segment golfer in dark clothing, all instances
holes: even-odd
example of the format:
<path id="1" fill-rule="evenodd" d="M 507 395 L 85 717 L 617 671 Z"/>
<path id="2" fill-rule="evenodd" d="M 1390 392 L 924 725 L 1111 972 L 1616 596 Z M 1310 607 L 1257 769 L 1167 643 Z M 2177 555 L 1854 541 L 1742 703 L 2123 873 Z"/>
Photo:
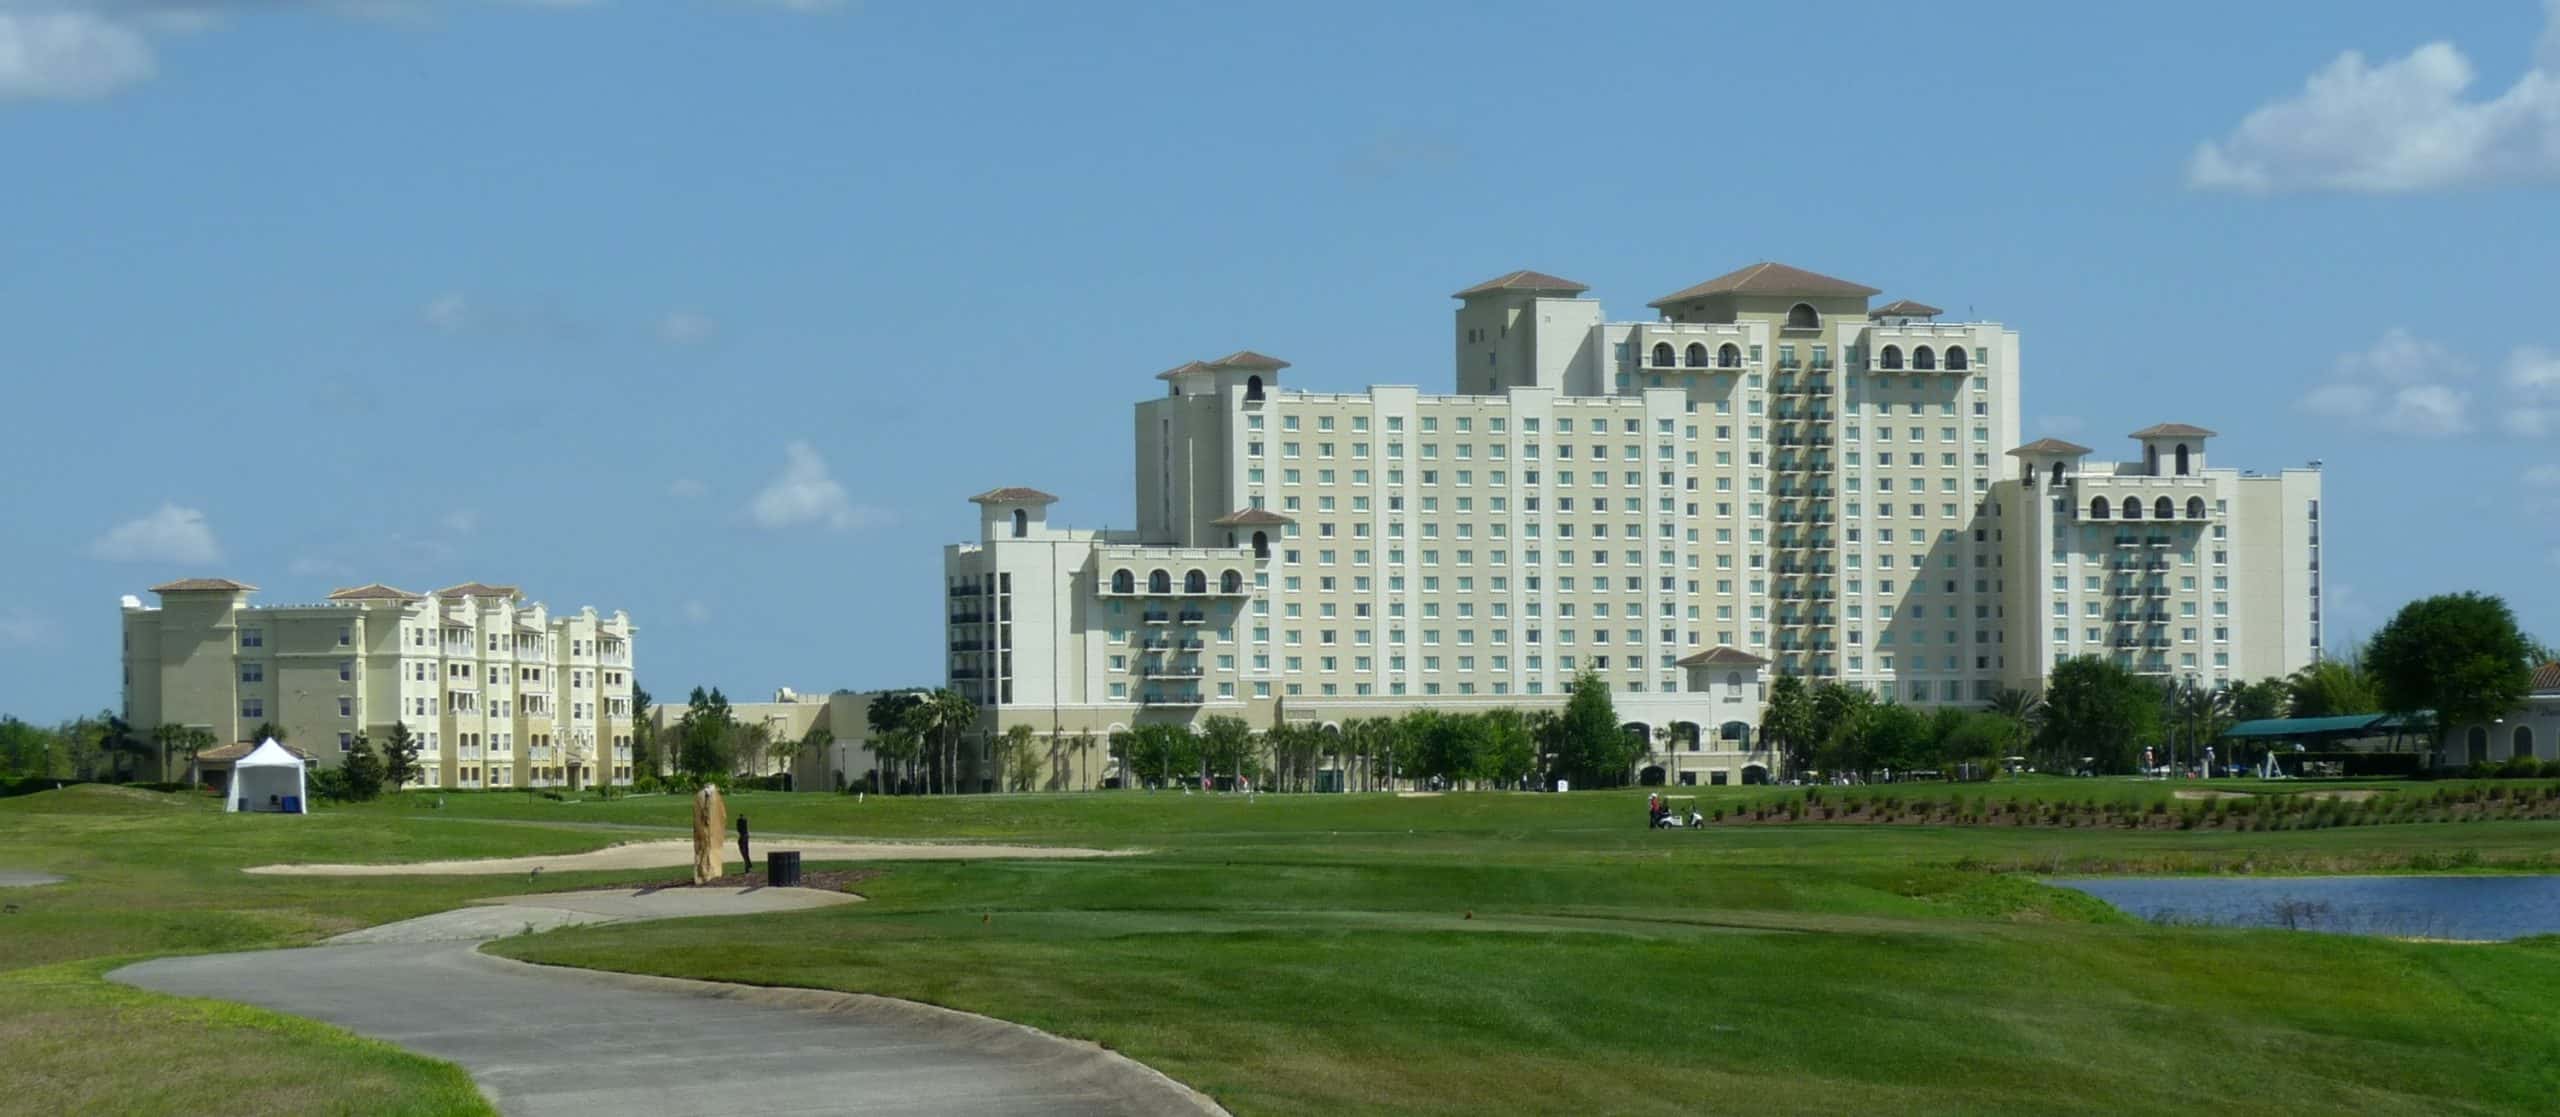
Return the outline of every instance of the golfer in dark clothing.
<path id="1" fill-rule="evenodd" d="M 750 834 L 748 820 L 742 813 L 737 819 L 736 827 L 739 847 L 744 865 L 742 872 L 752 874 L 753 864 L 750 848 Z"/>

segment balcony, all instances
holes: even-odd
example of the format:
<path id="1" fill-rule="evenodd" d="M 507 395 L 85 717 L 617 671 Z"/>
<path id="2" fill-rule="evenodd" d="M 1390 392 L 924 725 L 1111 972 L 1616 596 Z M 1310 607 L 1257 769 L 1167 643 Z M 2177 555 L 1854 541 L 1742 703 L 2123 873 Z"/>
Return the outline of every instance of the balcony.
<path id="1" fill-rule="evenodd" d="M 1195 663 L 1170 663 L 1147 668 L 1141 672 L 1141 677 L 1150 679 L 1193 680 L 1200 679 L 1204 673 L 1202 665 Z"/>
<path id="2" fill-rule="evenodd" d="M 1205 623 L 1206 617 L 1205 612 L 1198 610 L 1183 610 L 1178 614 L 1179 623 L 1186 625 L 1197 625 Z"/>
<path id="3" fill-rule="evenodd" d="M 1150 610 L 1143 614 L 1142 621 L 1148 625 L 1164 625 L 1170 623 L 1171 617 L 1170 612 Z"/>
<path id="4" fill-rule="evenodd" d="M 971 625 L 983 623 L 986 618 L 985 614 L 977 612 L 949 614 L 949 623 L 953 625 Z"/>
<path id="5" fill-rule="evenodd" d="M 1203 704 L 1202 695 L 1195 690 L 1176 690 L 1174 691 L 1142 691 L 1138 698 L 1139 704 L 1153 706 L 1197 706 Z"/>

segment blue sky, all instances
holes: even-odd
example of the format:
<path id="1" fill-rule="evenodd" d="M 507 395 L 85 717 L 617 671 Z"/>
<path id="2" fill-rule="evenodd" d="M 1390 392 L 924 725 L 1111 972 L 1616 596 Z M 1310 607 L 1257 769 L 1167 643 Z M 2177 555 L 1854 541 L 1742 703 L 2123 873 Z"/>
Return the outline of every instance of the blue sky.
<path id="1" fill-rule="evenodd" d="M 938 546 L 975 530 L 967 494 L 1005 483 L 1048 488 L 1078 527 L 1130 522 L 1130 409 L 1167 365 L 1248 347 L 1290 358 L 1299 387 L 1448 382 L 1448 291 L 1519 266 L 1581 279 L 1622 318 L 1661 294 L 1764 257 L 1844 276 L 2023 330 L 2028 428 L 2121 452 L 2123 433 L 2165 419 L 2218 428 L 2217 461 L 2257 468 L 2326 460 L 2334 636 L 2370 629 L 2409 596 L 2465 587 L 2505 594 L 2535 631 L 2560 637 L 2553 512 L 2560 507 L 2560 0 L 2448 5 L 2048 4 L 1679 4 L 1019 5 L 658 0 L 650 3 L 312 3 L 0 0 L 0 396 L 9 420 L 0 497 L 0 710 L 49 720 L 117 701 L 115 598 L 177 575 L 222 574 L 262 585 L 266 602 L 316 600 L 335 584 L 512 581 L 555 608 L 624 607 L 642 627 L 640 681 L 662 695 L 713 682 L 736 694 L 938 680 Z"/>

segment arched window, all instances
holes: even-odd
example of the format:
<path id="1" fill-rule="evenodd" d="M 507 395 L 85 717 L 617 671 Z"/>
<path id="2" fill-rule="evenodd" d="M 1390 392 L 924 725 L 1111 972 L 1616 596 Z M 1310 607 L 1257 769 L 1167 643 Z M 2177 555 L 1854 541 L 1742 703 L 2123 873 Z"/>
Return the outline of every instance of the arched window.
<path id="1" fill-rule="evenodd" d="M 1879 352 L 1879 367 L 1888 370 L 1899 370 L 1903 368 L 1903 355 L 1899 347 L 1894 345 L 1887 345 Z"/>
<path id="2" fill-rule="evenodd" d="M 2525 725 L 2517 725 L 2512 733 L 2511 758 L 2530 758 L 2534 756 L 2534 736 L 2530 727 Z"/>
<path id="3" fill-rule="evenodd" d="M 1950 346 L 1946 352 L 1945 367 L 1950 370 L 1960 371 L 1968 369 L 1968 355 L 1962 346 Z"/>
<path id="4" fill-rule="evenodd" d="M 1189 594 L 1204 594 L 1207 590 L 1207 577 L 1203 571 L 1193 569 L 1186 573 L 1184 581 L 1184 593 Z"/>
<path id="5" fill-rule="evenodd" d="M 1027 536 L 1027 511 L 1023 509 L 1015 509 L 1012 514 L 1011 534 L 1013 538 L 1023 538 Z"/>
<path id="6" fill-rule="evenodd" d="M 1149 592 L 1153 594 L 1167 594 L 1171 592 L 1172 581 L 1168 572 L 1160 569 L 1151 572 L 1148 580 Z"/>
<path id="7" fill-rule="evenodd" d="M 1245 399 L 1249 402 L 1261 401 L 1265 398 L 1262 378 L 1258 374 L 1249 376 L 1246 385 Z"/>
<path id="8" fill-rule="evenodd" d="M 1793 330 L 1814 330 L 1820 327 L 1819 313 L 1807 303 L 1797 303 L 1787 313 L 1786 328 Z"/>
<path id="9" fill-rule="evenodd" d="M 1135 580 L 1132 571 L 1125 569 L 1115 570 L 1111 578 L 1111 592 L 1118 594 L 1130 594 L 1135 592 Z"/>
<path id="10" fill-rule="evenodd" d="M 2102 496 L 2092 497 L 2090 509 L 2090 518 L 2094 520 L 2104 520 L 2109 518 L 2110 508 L 2107 499 Z"/>
<path id="11" fill-rule="evenodd" d="M 1673 347 L 1668 342 L 1659 342 L 1652 349 L 1653 358 L 1652 362 L 1655 367 L 1669 367 L 1675 363 L 1675 355 Z"/>
<path id="12" fill-rule="evenodd" d="M 1718 356 L 1718 366 L 1725 368 L 1739 368 L 1742 364 L 1742 351 L 1736 344 L 1726 343 L 1720 348 Z"/>
<path id="13" fill-rule="evenodd" d="M 1687 367 L 1708 367 L 1709 361 L 1707 348 L 1701 343 L 1692 342 L 1687 346 L 1684 355 L 1684 362 Z"/>
<path id="14" fill-rule="evenodd" d="M 2466 735 L 2466 744 L 2467 762 L 2474 764 L 2485 763 L 2488 741 L 2488 732 L 2484 727 L 2474 726 L 2469 729 Z"/>
<path id="15" fill-rule="evenodd" d="M 2174 455 L 2176 475 L 2185 476 L 2190 475 L 2190 449 L 2185 443 L 2176 444 Z"/>
<path id="16" fill-rule="evenodd" d="M 2031 462 L 2021 460 L 2020 465 L 2022 482 L 2025 487 L 2034 488 L 2038 480 L 2035 469 Z"/>
<path id="17" fill-rule="evenodd" d="M 1936 366 L 1935 352 L 1927 346 L 1915 346 L 1912 355 L 1912 367 L 1916 370 L 1935 370 Z"/>
<path id="18" fill-rule="evenodd" d="M 1239 571 L 1227 570 L 1222 573 L 1220 581 L 1220 592 L 1229 595 L 1242 593 L 1242 577 Z"/>
<path id="19" fill-rule="evenodd" d="M 1729 698 L 1737 698 L 1741 697 L 1742 675 L 1738 672 L 1729 672 L 1726 678 L 1726 693 Z"/>
<path id="20" fill-rule="evenodd" d="M 1252 546 L 1256 559 L 1267 559 L 1270 554 L 1267 532 L 1255 531 L 1252 537 Z"/>
<path id="21" fill-rule="evenodd" d="M 2058 461 L 2051 464 L 2050 483 L 2054 486 L 2059 486 L 2063 483 L 2064 473 L 2064 465 Z"/>
<path id="22" fill-rule="evenodd" d="M 2166 520 L 2175 518 L 2175 510 L 2171 498 L 2164 495 L 2156 499 L 2154 503 L 2153 516 L 2156 519 Z"/>
<path id="23" fill-rule="evenodd" d="M 2138 498 L 2129 496 L 2122 499 L 2121 519 L 2132 520 L 2141 519 L 2143 506 Z"/>
<path id="24" fill-rule="evenodd" d="M 2206 505 L 2201 497 L 2190 497 L 2186 504 L 2186 515 L 2188 519 L 2199 520 L 2206 518 Z"/>

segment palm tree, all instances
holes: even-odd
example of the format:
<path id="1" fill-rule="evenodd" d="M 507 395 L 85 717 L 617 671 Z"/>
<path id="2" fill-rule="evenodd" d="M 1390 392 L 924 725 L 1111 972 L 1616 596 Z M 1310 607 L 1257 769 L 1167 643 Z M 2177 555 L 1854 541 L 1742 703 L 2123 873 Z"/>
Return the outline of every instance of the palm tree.
<path id="1" fill-rule="evenodd" d="M 171 755 L 181 747 L 188 729 L 176 723 L 165 722 L 151 729 L 150 739 L 157 753 L 161 782 L 169 782 L 169 762 Z"/>
<path id="2" fill-rule="evenodd" d="M 2021 755 L 2044 713 L 2042 698 L 2033 692 L 2017 688 L 2004 688 L 1994 694 L 1987 706 L 1987 711 L 2006 719 L 2009 724 L 2009 737 L 2004 744 L 2005 756 Z"/>
<path id="3" fill-rule="evenodd" d="M 946 793 L 957 793 L 959 745 L 962 737 L 977 721 L 978 711 L 974 703 L 954 689 L 942 687 L 927 697 L 930 721 L 940 741 L 941 776 Z"/>

